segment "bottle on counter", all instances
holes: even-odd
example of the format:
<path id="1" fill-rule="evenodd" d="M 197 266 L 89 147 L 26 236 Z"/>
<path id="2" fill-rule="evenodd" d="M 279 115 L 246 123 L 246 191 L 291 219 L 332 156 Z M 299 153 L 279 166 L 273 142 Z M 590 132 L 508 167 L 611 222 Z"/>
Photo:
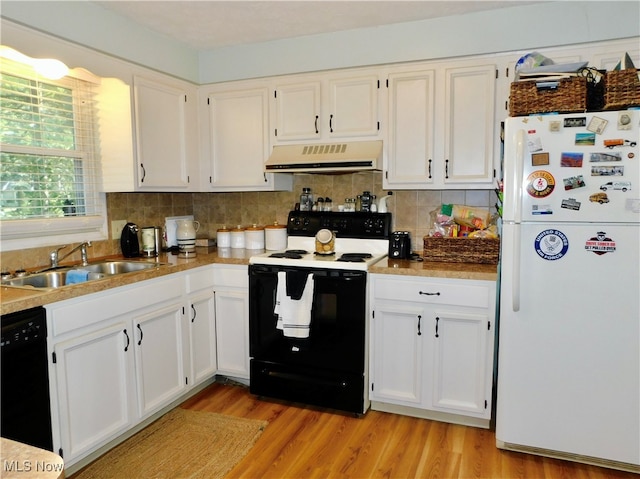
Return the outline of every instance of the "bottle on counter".
<path id="1" fill-rule="evenodd" d="M 311 192 L 311 188 L 305 187 L 300 197 L 300 211 L 311 211 L 313 206 L 313 196 Z"/>

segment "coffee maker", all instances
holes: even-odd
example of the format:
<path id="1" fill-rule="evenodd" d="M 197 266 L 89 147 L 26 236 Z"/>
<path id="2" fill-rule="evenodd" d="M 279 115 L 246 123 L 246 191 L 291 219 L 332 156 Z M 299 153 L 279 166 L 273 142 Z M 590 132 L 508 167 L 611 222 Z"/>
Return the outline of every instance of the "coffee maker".
<path id="1" fill-rule="evenodd" d="M 140 256 L 140 247 L 138 237 L 138 233 L 139 229 L 137 225 L 133 223 L 127 223 L 122 231 L 120 240 L 122 252 L 123 256 L 127 258 L 137 257 Z"/>
<path id="2" fill-rule="evenodd" d="M 410 233 L 405 231 L 397 231 L 392 233 L 389 243 L 389 248 L 388 257 L 391 259 L 409 259 L 411 256 L 411 242 Z"/>

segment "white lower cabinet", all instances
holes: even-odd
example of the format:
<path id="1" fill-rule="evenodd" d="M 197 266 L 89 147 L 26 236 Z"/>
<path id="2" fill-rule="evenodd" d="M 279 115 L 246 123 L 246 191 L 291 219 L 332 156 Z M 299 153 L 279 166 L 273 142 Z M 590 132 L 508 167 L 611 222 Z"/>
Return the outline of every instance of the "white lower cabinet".
<path id="1" fill-rule="evenodd" d="M 138 405 L 138 416 L 143 418 L 156 411 L 182 393 L 187 387 L 185 364 L 183 360 L 183 340 L 182 327 L 183 305 L 180 297 L 165 307 L 133 316 L 133 336 L 136 366 L 136 374 Z"/>
<path id="2" fill-rule="evenodd" d="M 217 372 L 216 343 L 215 306 L 213 284 L 213 266 L 206 266 L 188 272 L 186 276 L 187 286 L 187 292 L 186 319 L 189 331 L 189 359 L 191 367 L 188 385 L 195 386 L 212 377 Z"/>
<path id="3" fill-rule="evenodd" d="M 61 453 L 68 468 L 177 400 L 195 386 L 213 377 L 216 372 L 215 326 L 212 265 L 183 273 L 179 273 L 69 300 L 47 305 L 48 346 L 53 355 L 50 365 L 54 450 Z"/>
<path id="4" fill-rule="evenodd" d="M 373 409 L 383 410 L 483 427 L 489 427 L 491 412 L 495 302 L 496 282 L 455 279 L 440 279 L 372 274 L 371 278 L 370 395 Z"/>
<path id="5" fill-rule="evenodd" d="M 56 362 L 55 367 L 57 389 L 55 397 L 58 403 L 60 441 L 55 450 L 62 448 L 65 462 L 74 460 L 93 450 L 97 445 L 107 442 L 133 426 L 135 413 L 130 398 L 135 396 L 135 385 L 133 381 L 134 360 L 130 350 L 132 347 L 130 322 L 116 320 L 108 325 L 66 341 L 54 345 L 53 354 Z"/>
<path id="6" fill-rule="evenodd" d="M 218 374 L 226 375 L 242 379 L 249 380 L 249 342 L 248 289 L 248 267 L 243 265 L 214 265 L 214 286 Z"/>

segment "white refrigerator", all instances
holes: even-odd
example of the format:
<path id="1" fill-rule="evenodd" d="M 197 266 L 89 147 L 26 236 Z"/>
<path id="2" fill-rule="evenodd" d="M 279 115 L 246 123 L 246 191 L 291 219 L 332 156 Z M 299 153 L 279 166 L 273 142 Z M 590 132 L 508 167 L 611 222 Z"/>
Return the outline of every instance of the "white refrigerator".
<path id="1" fill-rule="evenodd" d="M 638 147 L 640 110 L 519 117 L 506 119 L 504 146 L 504 191 L 497 390 L 496 437 L 498 447 L 640 472 L 640 156 Z"/>

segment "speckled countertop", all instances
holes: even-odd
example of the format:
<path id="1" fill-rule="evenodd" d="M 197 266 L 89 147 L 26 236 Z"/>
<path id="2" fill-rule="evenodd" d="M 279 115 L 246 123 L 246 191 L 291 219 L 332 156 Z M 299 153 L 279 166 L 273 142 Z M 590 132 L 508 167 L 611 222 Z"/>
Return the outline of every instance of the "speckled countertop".
<path id="1" fill-rule="evenodd" d="M 434 262 L 409 260 L 400 260 L 385 258 L 369 268 L 369 273 L 382 274 L 390 274 L 412 276 L 443 278 L 480 280 L 496 281 L 498 276 L 497 264 L 455 263 Z"/>
<path id="2" fill-rule="evenodd" d="M 6 314 L 48 304 L 137 282 L 216 263 L 227 264 L 248 265 L 250 257 L 263 251 L 224 248 L 219 250 L 215 248 L 198 248 L 196 257 L 188 259 L 178 258 L 178 256 L 164 253 L 153 259 L 135 259 L 139 261 L 158 262 L 158 267 L 146 270 L 113 276 L 98 280 L 47 290 L 1 286 L 0 294 L 0 314 Z M 421 262 L 405 260 L 393 260 L 385 258 L 369 269 L 370 273 L 407 275 L 446 278 L 485 280 L 495 281 L 497 277 L 497 266 L 481 264 Z M 90 262 L 105 260 L 121 260 L 123 256 L 112 256 L 104 258 L 91 258 Z"/>
<path id="3" fill-rule="evenodd" d="M 4 438 L 0 438 L 0 457 L 2 461 L 2 472 L 1 477 L 5 479 L 58 479 L 64 477 L 64 463 L 61 457 L 52 452 L 25 444 Z"/>

